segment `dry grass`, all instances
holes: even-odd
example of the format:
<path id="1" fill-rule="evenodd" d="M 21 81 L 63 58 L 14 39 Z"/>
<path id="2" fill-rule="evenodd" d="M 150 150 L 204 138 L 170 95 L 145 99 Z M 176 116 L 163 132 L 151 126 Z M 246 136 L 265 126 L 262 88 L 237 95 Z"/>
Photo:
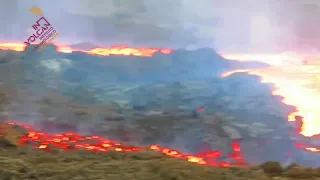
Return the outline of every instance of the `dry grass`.
<path id="1" fill-rule="evenodd" d="M 258 179 L 269 179 L 259 170 L 253 170 L 237 168 L 227 169 L 206 167 L 186 162 L 182 160 L 172 159 L 153 152 L 125 153 L 114 152 L 102 153 L 76 152 L 72 152 L 58 151 L 49 153 L 33 149 L 20 147 L 15 149 L 9 148 L 0 152 L 0 179 L 55 179 L 59 180 L 78 179 L 150 179 L 157 180 L 202 179 L 242 179 L 244 180 L 260 178 Z"/>
<path id="2" fill-rule="evenodd" d="M 193 180 L 247 180 L 288 179 L 313 179 L 320 178 L 320 173 L 319 169 L 312 169 L 297 167 L 286 170 L 280 170 L 274 167 L 264 169 L 270 174 L 263 173 L 263 169 L 258 167 L 252 168 L 242 168 L 238 167 L 226 168 L 216 168 L 193 164 L 182 160 L 169 158 L 155 152 L 124 153 L 116 152 L 99 153 L 85 152 L 70 152 L 58 150 L 50 153 L 39 150 L 32 149 L 29 147 L 11 147 L 2 150 L 0 153 L 0 179 L 43 179 L 55 179 L 59 180 L 78 179 L 123 179 L 138 180 L 142 179 L 163 180 L 184 180 L 188 179 Z"/>

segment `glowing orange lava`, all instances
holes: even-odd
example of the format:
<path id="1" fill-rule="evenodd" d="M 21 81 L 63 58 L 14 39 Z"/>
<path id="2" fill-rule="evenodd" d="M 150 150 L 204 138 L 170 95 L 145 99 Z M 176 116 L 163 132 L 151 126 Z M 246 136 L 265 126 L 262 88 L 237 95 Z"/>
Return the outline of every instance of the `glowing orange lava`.
<path id="1" fill-rule="evenodd" d="M 156 53 L 159 52 L 164 54 L 168 54 L 172 53 L 172 49 L 147 48 L 131 48 L 127 46 L 115 46 L 108 48 L 96 48 L 86 51 L 72 48 L 64 44 L 55 44 L 57 47 L 57 51 L 59 52 L 66 53 L 79 52 L 83 52 L 88 54 L 106 56 L 116 55 L 129 56 L 139 56 L 150 57 Z M 26 45 L 22 43 L 0 43 L 0 50 L 24 51 L 26 47 Z"/>
<path id="2" fill-rule="evenodd" d="M 318 57 L 305 57 L 292 54 L 289 55 L 284 53 L 279 55 L 252 55 L 254 56 L 246 55 L 222 55 L 225 57 L 233 60 L 238 59 L 238 61 L 244 61 L 255 60 L 267 63 L 274 66 L 269 68 L 258 70 L 253 69 L 239 70 L 223 74 L 222 77 L 226 77 L 237 72 L 246 72 L 253 75 L 257 75 L 262 78 L 262 82 L 274 84 L 276 89 L 272 94 L 284 97 L 283 103 L 297 107 L 297 111 L 289 115 L 288 121 L 295 121 L 295 116 L 299 115 L 303 117 L 303 123 L 300 134 L 309 137 L 320 134 L 320 111 L 318 111 L 318 107 L 320 107 L 320 68 L 319 64 L 320 62 Z M 309 62 L 306 64 L 306 60 Z"/>
<path id="3" fill-rule="evenodd" d="M 0 50 L 7 50 L 20 51 L 24 51 L 25 47 L 26 47 L 25 44 L 21 43 L 0 43 Z"/>
<path id="4" fill-rule="evenodd" d="M 159 152 L 165 155 L 173 158 L 184 159 L 187 161 L 198 164 L 213 166 L 218 166 L 227 167 L 237 165 L 235 166 L 240 166 L 245 165 L 239 143 L 236 141 L 234 141 L 233 146 L 233 154 L 229 157 L 234 160 L 235 163 L 219 162 L 217 160 L 222 154 L 216 151 L 203 154 L 199 156 L 194 156 L 177 151 L 172 149 L 160 147 L 159 145 L 152 145 L 149 147 L 139 147 L 125 146 L 117 142 L 109 140 L 99 136 L 81 136 L 75 133 L 70 133 L 56 134 L 50 135 L 43 132 L 36 131 L 29 126 L 12 122 L 9 122 L 8 125 L 13 126 L 20 126 L 28 131 L 26 135 L 20 138 L 19 143 L 21 146 L 31 144 L 35 147 L 47 151 L 51 151 L 53 147 L 62 149 L 67 150 L 84 150 L 96 152 L 106 152 L 110 150 L 121 152 L 132 152 L 146 150 L 150 150 L 154 151 Z M 7 131 L 4 130 L 4 126 L 0 127 L 0 131 L 5 135 Z"/>
<path id="5" fill-rule="evenodd" d="M 311 152 L 315 152 L 320 153 L 320 148 L 312 147 L 297 143 L 296 146 L 297 148 L 301 148 Z"/>
<path id="6" fill-rule="evenodd" d="M 225 77 L 238 72 L 247 72 L 248 74 L 257 75 L 262 77 L 262 83 L 274 83 L 276 90 L 273 91 L 273 95 L 278 95 L 284 97 L 283 103 L 297 107 L 297 111 L 289 115 L 288 121 L 295 121 L 295 116 L 299 115 L 303 117 L 303 125 L 300 133 L 305 136 L 310 137 L 316 135 L 320 133 L 320 111 L 317 110 L 320 104 L 320 66 L 292 66 L 288 67 L 275 67 L 259 70 L 239 70 L 223 74 L 222 77 Z"/>

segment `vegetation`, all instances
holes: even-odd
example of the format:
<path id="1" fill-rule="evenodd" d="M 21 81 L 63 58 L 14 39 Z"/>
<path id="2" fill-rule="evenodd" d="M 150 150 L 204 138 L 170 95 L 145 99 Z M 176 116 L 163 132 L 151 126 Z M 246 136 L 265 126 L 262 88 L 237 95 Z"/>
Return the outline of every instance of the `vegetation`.
<path id="1" fill-rule="evenodd" d="M 109 179 L 152 180 L 226 180 L 258 180 L 279 179 L 283 180 L 296 179 L 320 179 L 320 168 L 316 169 L 304 168 L 297 165 L 292 165 L 286 168 L 281 167 L 278 162 L 268 162 L 256 167 L 232 167 L 228 168 L 216 167 L 211 167 L 195 164 L 182 160 L 168 157 L 156 152 L 145 151 L 128 153 L 111 151 L 103 153 L 99 153 L 83 151 L 68 151 L 56 149 L 50 152 L 46 152 L 40 149 L 35 149 L 30 146 L 18 146 L 15 139 L 24 134 L 23 130 L 12 127 L 1 126 L 1 133 L 4 135 L 0 137 L 0 180 L 7 180 L 15 179 L 24 180 L 30 179 L 53 180 Z"/>

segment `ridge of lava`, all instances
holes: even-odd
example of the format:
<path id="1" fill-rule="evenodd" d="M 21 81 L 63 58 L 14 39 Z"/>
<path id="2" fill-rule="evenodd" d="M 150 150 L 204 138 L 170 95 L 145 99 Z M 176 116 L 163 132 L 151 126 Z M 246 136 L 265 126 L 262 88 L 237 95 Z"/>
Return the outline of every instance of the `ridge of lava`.
<path id="1" fill-rule="evenodd" d="M 103 48 L 99 47 L 88 50 L 86 50 L 76 49 L 64 44 L 54 44 L 57 48 L 57 52 L 68 53 L 78 52 L 82 52 L 88 54 L 93 55 L 108 56 L 113 55 L 134 56 L 139 56 L 150 57 L 156 53 L 159 52 L 165 54 L 170 54 L 174 51 L 172 49 L 164 48 L 130 48 L 130 47 L 126 45 L 114 46 L 107 48 Z M 23 52 L 27 47 L 25 44 L 21 43 L 0 43 L 0 50 L 9 50 Z"/>

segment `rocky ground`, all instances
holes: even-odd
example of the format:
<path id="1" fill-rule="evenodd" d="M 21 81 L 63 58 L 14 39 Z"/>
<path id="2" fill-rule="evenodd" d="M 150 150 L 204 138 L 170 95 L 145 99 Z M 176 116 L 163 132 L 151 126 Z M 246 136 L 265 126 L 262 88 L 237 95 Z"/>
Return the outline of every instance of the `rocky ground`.
<path id="1" fill-rule="evenodd" d="M 142 145 L 158 144 L 193 154 L 203 153 L 209 151 L 222 151 L 226 156 L 221 157 L 221 161 L 232 161 L 229 156 L 232 150 L 232 143 L 235 139 L 240 142 L 246 161 L 251 164 L 259 164 L 266 161 L 275 160 L 285 165 L 295 162 L 310 166 L 319 165 L 319 154 L 302 151 L 295 147 L 296 131 L 296 125 L 288 123 L 287 116 L 296 108 L 282 104 L 282 97 L 272 96 L 272 85 L 266 84 L 261 84 L 258 77 L 238 74 L 225 78 L 217 76 L 202 79 L 165 82 L 130 82 L 126 81 L 116 82 L 99 80 L 92 76 L 93 83 L 83 82 L 81 78 L 90 79 L 90 73 L 84 77 L 76 70 L 80 68 L 80 64 L 75 68 L 72 60 L 68 59 L 51 58 L 39 60 L 32 63 L 24 62 L 19 64 L 18 61 L 7 61 L 8 55 L 7 53 L 2 64 L 0 91 L 2 91 L 0 111 L 1 120 L 12 120 L 31 125 L 40 130 L 51 133 L 73 131 L 82 134 L 97 134 L 129 144 Z M 91 65 L 83 59 L 76 59 L 87 65 Z M 9 54 L 11 59 L 15 59 L 16 54 Z M 82 76 L 70 76 L 71 72 Z M 80 58 L 80 54 L 73 54 L 72 56 Z M 23 61 L 31 60 L 30 56 Z M 306 142 L 311 143 L 307 138 Z"/>

